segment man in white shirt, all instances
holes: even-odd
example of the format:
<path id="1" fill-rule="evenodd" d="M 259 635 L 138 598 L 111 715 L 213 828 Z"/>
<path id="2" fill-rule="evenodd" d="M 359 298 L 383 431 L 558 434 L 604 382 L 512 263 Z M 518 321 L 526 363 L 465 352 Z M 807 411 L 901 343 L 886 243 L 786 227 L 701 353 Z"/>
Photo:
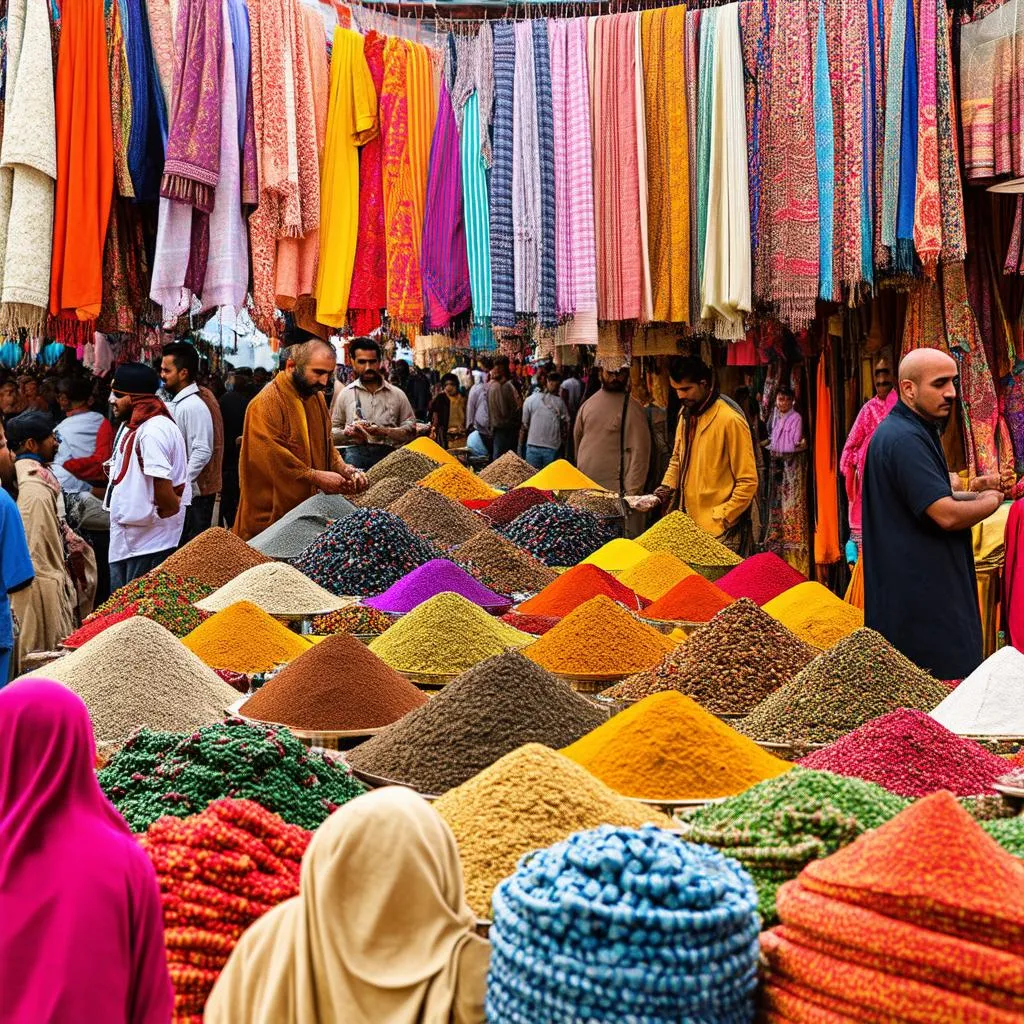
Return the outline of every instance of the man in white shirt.
<path id="1" fill-rule="evenodd" d="M 163 389 L 160 394 L 185 440 L 190 488 L 192 494 L 180 543 L 185 543 L 211 523 L 216 494 L 202 495 L 199 485 L 200 476 L 214 457 L 215 429 L 209 406 L 202 396 L 196 380 L 199 370 L 199 355 L 194 346 L 184 342 L 176 342 L 163 346 L 160 373 Z"/>
<path id="2" fill-rule="evenodd" d="M 524 457 L 531 466 L 539 471 L 557 459 L 568 435 L 569 425 L 569 415 L 564 402 L 559 395 L 561 376 L 553 370 L 547 373 L 544 390 L 532 393 L 524 402 L 522 413 L 522 425 L 520 433 L 520 446 L 524 448 Z"/>
<path id="3" fill-rule="evenodd" d="M 127 363 L 117 367 L 111 387 L 111 402 L 118 425 L 104 506 L 110 512 L 110 576 L 113 591 L 162 563 L 178 546 L 191 493 L 185 440 L 167 407 L 156 395 L 160 379 L 154 370 L 142 363 Z"/>

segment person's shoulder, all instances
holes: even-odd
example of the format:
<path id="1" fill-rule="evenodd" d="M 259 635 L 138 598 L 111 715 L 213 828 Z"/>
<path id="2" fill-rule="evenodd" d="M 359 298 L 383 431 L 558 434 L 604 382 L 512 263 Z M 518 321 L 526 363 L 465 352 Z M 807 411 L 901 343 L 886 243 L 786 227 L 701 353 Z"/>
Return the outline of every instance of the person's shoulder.
<path id="1" fill-rule="evenodd" d="M 745 429 L 749 429 L 749 425 L 747 420 L 743 413 L 724 398 L 720 396 L 716 404 L 716 417 L 720 419 L 724 422 L 735 424 L 741 424 Z"/>

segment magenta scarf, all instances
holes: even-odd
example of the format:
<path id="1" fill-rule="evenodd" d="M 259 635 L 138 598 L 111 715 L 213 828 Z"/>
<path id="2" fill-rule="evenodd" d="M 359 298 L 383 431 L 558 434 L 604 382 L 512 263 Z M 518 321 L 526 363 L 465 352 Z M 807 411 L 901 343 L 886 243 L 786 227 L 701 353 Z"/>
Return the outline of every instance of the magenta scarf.
<path id="1" fill-rule="evenodd" d="M 91 723 L 85 704 L 71 691 L 54 682 L 31 679 L 13 683 L 0 690 L 0 906 L 0 988 L 4 1024 L 74 1024 L 97 1020 L 110 1024 L 165 1024 L 172 1018 L 174 994 L 167 969 L 159 888 L 151 862 L 100 788 L 94 772 L 95 748 Z"/>

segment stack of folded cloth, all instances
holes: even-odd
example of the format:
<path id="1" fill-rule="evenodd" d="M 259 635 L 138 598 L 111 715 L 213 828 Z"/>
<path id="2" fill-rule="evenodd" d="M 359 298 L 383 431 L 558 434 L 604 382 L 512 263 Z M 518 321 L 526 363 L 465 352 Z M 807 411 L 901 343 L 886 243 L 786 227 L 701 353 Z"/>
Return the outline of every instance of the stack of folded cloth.
<path id="1" fill-rule="evenodd" d="M 1024 863 L 1007 853 L 977 825 L 949 792 L 939 792 L 917 802 L 883 825 L 828 858 L 810 863 L 796 879 L 782 886 L 776 899 L 780 925 L 761 935 L 763 1019 L 769 1024 L 847 1024 L 854 1021 L 876 1024 L 977 1022 L 981 1024 L 1019 1024 L 1024 1018 Z"/>

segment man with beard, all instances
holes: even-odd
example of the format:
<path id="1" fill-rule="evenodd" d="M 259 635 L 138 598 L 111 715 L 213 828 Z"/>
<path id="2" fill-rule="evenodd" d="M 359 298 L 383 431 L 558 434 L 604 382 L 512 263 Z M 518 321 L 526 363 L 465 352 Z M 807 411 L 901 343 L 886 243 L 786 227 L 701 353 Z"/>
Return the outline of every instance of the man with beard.
<path id="1" fill-rule="evenodd" d="M 240 499 L 233 531 L 245 541 L 257 535 L 292 509 L 318 492 L 329 494 L 354 494 L 366 489 L 366 477 L 344 463 L 332 442 L 330 417 L 323 395 L 337 365 L 333 346 L 317 339 L 291 346 L 284 369 L 250 401 L 246 412 L 239 463 Z"/>
<path id="2" fill-rule="evenodd" d="M 333 405 L 332 418 L 333 436 L 336 443 L 347 444 L 343 455 L 348 464 L 361 470 L 369 469 L 397 447 L 414 439 L 416 435 L 416 418 L 409 399 L 403 390 L 385 380 L 380 372 L 382 353 L 379 343 L 374 338 L 359 337 L 349 340 L 349 356 L 357 378 L 336 393 Z"/>
<path id="3" fill-rule="evenodd" d="M 111 590 L 115 590 L 159 565 L 177 548 L 191 496 L 185 440 L 167 407 L 156 394 L 161 382 L 156 370 L 142 363 L 125 363 L 117 368 L 112 382 L 110 400 L 119 429 L 115 437 L 104 507 L 110 514 L 109 564 Z"/>
<path id="4" fill-rule="evenodd" d="M 876 630 L 906 656 L 941 680 L 960 680 L 972 672 L 983 660 L 982 629 L 977 595 L 971 528 L 994 513 L 1015 481 L 1010 467 L 1001 476 L 977 477 L 965 491 L 959 476 L 950 474 L 940 437 L 955 404 L 958 366 L 954 358 L 934 348 L 911 351 L 900 363 L 898 379 L 899 400 L 875 431 L 867 454 L 863 485 L 863 550 L 865 625 Z"/>
<path id="5" fill-rule="evenodd" d="M 16 471 L 14 455 L 7 444 L 4 428 L 0 426 L 0 514 L 0 687 L 6 685 L 11 675 L 11 659 L 14 646 L 14 631 L 10 595 L 30 586 L 34 579 L 34 569 L 18 507 L 6 488 L 15 486 Z"/>

